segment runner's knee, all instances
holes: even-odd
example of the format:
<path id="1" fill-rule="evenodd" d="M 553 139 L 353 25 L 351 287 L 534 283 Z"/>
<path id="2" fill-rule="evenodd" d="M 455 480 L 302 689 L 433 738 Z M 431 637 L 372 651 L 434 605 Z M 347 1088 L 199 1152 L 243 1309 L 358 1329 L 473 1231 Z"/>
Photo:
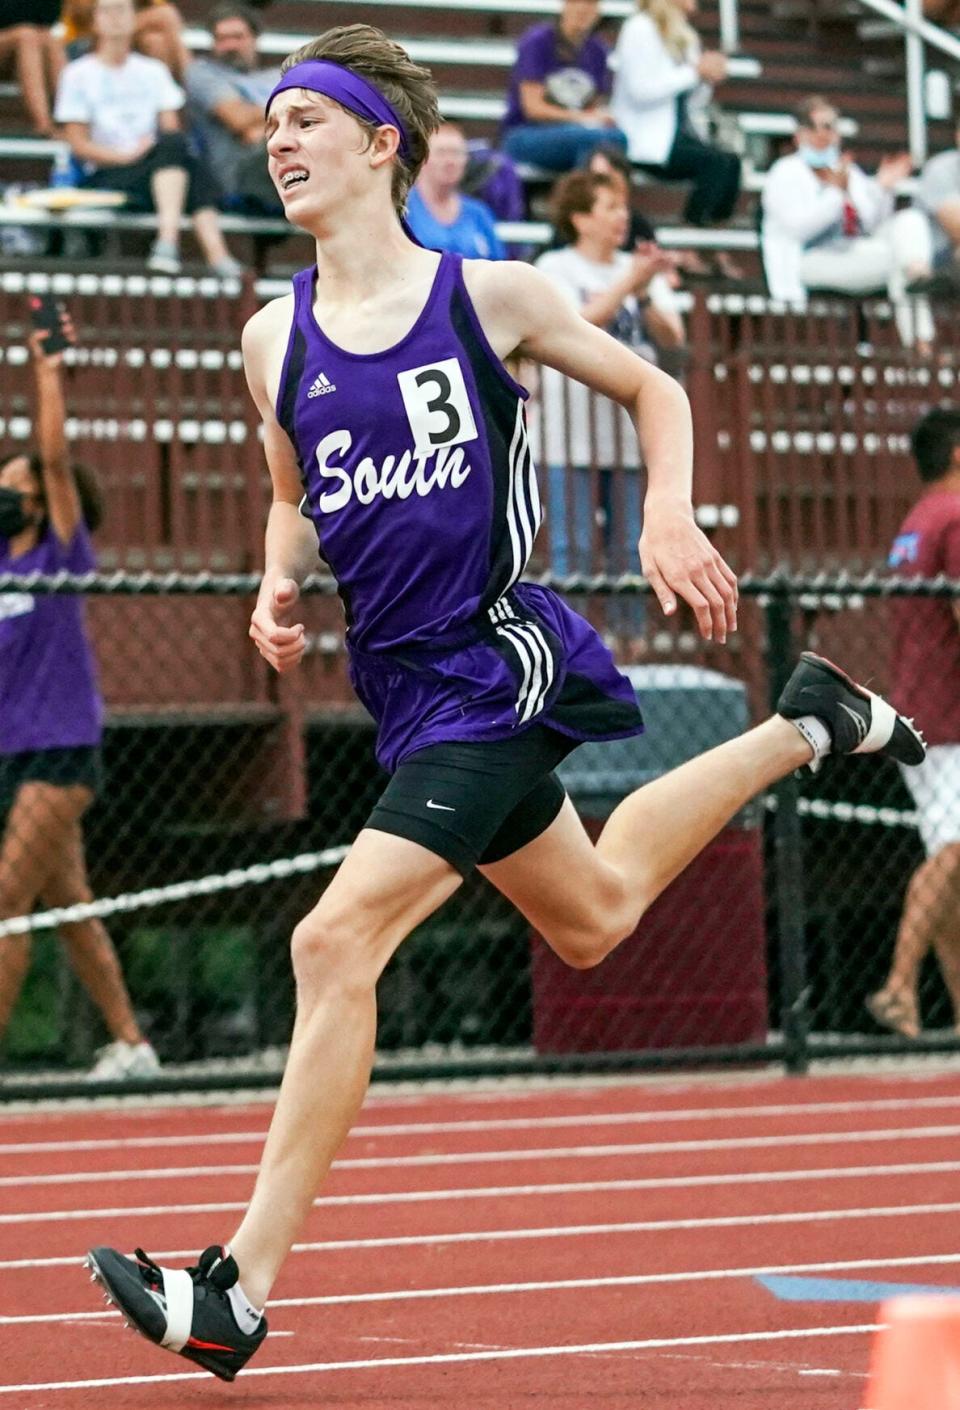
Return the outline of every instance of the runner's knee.
<path id="1" fill-rule="evenodd" d="M 366 990 L 375 985 L 384 961 L 380 956 L 382 936 L 374 918 L 364 918 L 361 906 L 349 913 L 340 907 L 325 909 L 322 904 L 297 924 L 293 932 L 291 950 L 294 975 L 300 992 L 330 987 Z"/>
<path id="2" fill-rule="evenodd" d="M 639 917 L 629 904 L 625 895 L 618 889 L 615 893 L 603 895 L 577 915 L 559 919 L 544 936 L 561 959 L 572 968 L 587 969 L 596 966 L 634 929 Z"/>

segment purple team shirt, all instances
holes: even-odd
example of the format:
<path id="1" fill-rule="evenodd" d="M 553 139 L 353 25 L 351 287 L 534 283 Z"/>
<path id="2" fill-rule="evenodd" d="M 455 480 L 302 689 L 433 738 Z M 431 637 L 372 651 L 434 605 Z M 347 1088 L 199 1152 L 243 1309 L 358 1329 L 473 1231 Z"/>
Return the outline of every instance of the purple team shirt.
<path id="1" fill-rule="evenodd" d="M 609 49 L 597 35 L 589 35 L 576 50 L 564 40 L 556 23 L 542 23 L 531 27 L 519 38 L 517 56 L 510 80 L 507 111 L 503 123 L 504 131 L 527 123 L 520 101 L 520 84 L 525 81 L 543 82 L 547 100 L 567 109 L 583 110 L 598 98 L 609 95 L 612 79 L 608 61 Z"/>
<path id="2" fill-rule="evenodd" d="M 529 448 L 524 407 L 526 392 L 511 378 L 489 344 L 469 296 L 460 255 L 443 253 L 425 303 L 409 331 L 395 344 L 374 354 L 351 353 L 327 337 L 314 316 L 315 267 L 294 276 L 295 307 L 277 402 L 278 419 L 297 451 L 308 513 L 316 528 L 320 552 L 336 577 L 347 620 L 350 671 L 357 694 L 379 724 L 377 756 L 388 771 L 416 750 L 447 740 L 498 740 L 539 722 L 577 739 L 625 737 L 643 728 L 633 691 L 592 626 L 554 593 L 517 581 L 525 569 L 541 519 L 537 479 Z"/>
<path id="3" fill-rule="evenodd" d="M 74 596 L 35 595 L 26 591 L 0 594 L 0 754 L 99 745 L 102 733 L 102 702 L 96 682 L 93 658 L 85 633 L 82 599 Z M 0 537 L 0 572 L 21 574 L 86 573 L 97 566 L 88 532 L 81 524 L 69 544 L 63 544 L 49 527 L 32 551 L 13 559 L 7 542 Z"/>

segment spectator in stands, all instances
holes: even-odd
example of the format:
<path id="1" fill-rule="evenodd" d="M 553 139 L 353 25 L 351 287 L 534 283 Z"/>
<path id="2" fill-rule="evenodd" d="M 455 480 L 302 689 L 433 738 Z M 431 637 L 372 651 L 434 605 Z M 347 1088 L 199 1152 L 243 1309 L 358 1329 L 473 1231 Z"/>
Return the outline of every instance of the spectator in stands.
<path id="1" fill-rule="evenodd" d="M 182 18 L 176 6 L 164 0 L 135 0 L 136 15 L 133 48 L 141 53 L 164 62 L 178 80 L 182 80 L 192 60 L 184 40 Z M 71 60 L 80 57 L 94 47 L 94 18 L 95 0 L 66 0 L 63 12 L 64 37 Z"/>
<path id="2" fill-rule="evenodd" d="M 267 157 L 264 136 L 264 109 L 268 97 L 279 76 L 279 67 L 259 69 L 257 43 L 263 24 L 258 14 L 245 3 L 221 3 L 212 10 L 207 21 L 212 38 L 212 57 L 192 62 L 185 79 L 192 133 L 197 140 L 204 158 L 215 172 L 226 206 L 245 209 L 254 214 L 281 213 L 282 207 L 267 170 Z"/>
<path id="3" fill-rule="evenodd" d="M 869 176 L 841 150 L 838 111 L 822 97 L 810 96 L 797 109 L 796 150 L 772 164 L 763 192 L 762 252 L 769 291 L 774 299 L 803 304 L 810 290 L 829 290 L 852 294 L 887 293 L 892 302 L 902 343 L 929 354 L 934 330 L 929 306 L 924 299 L 906 297 L 907 284 L 930 275 L 932 251 L 929 223 L 916 208 L 894 212 L 894 190 L 911 172 L 911 158 L 906 154 L 883 158 L 875 176 Z"/>
<path id="4" fill-rule="evenodd" d="M 592 554 L 596 518 L 602 524 L 603 568 L 614 573 L 633 571 L 641 528 L 641 492 L 637 438 L 627 411 L 545 365 L 541 377 L 539 460 L 547 469 L 548 515 L 552 571 L 559 573 L 596 571 L 598 565 Z M 608 175 L 582 170 L 565 176 L 553 193 L 553 216 L 561 246 L 542 255 L 536 265 L 586 318 L 653 363 L 657 361 L 657 348 L 680 348 L 686 339 L 670 280 L 675 258 L 651 242 L 642 242 L 628 253 L 620 248 L 629 225 L 629 209 L 621 181 Z M 631 619 L 627 624 L 639 653 L 643 615 L 641 598 L 627 599 Z"/>
<path id="5" fill-rule="evenodd" d="M 157 211 L 158 233 L 147 263 L 156 272 L 177 273 L 180 268 L 180 219 L 185 210 L 192 217 L 195 235 L 212 270 L 223 277 L 241 271 L 224 244 L 216 208 L 218 190 L 206 166 L 189 154 L 185 137 L 178 129 L 178 113 L 186 98 L 162 62 L 130 51 L 136 22 L 132 0 L 95 0 L 96 51 L 68 64 L 60 80 L 55 111 L 56 121 L 62 123 L 75 160 L 83 166 L 83 186 L 122 191 L 133 205 Z"/>
<path id="6" fill-rule="evenodd" d="M 0 838 L 0 916 L 6 919 L 30 914 L 37 903 L 49 908 L 90 902 L 81 819 L 97 791 L 103 711 L 79 598 L 22 593 L 0 597 L 0 817 L 5 817 Z M 37 454 L 9 453 L 0 463 L 0 573 L 84 573 L 96 568 L 89 532 L 100 522 L 100 500 L 90 471 L 69 465 L 59 354 L 44 354 L 45 332 L 31 336 L 36 395 Z M 63 925 L 61 931 L 74 969 L 103 1016 L 114 1041 L 103 1052 L 92 1074 L 104 1078 L 150 1075 L 160 1066 L 134 1015 L 114 948 L 100 920 L 91 919 Z M 5 1032 L 30 965 L 30 935 L 10 935 L 0 939 L 0 1036 Z"/>
<path id="7" fill-rule="evenodd" d="M 461 185 L 468 165 L 468 147 L 462 130 L 453 123 L 442 123 L 430 139 L 429 154 L 408 197 L 407 221 L 417 240 L 427 248 L 454 252 L 469 258 L 503 259 L 506 254 L 496 232 L 493 213 L 484 202 L 461 193 Z"/>
<path id="8" fill-rule="evenodd" d="M 957 126 L 955 146 L 930 158 L 924 166 L 919 182 L 916 203 L 930 217 L 933 242 L 933 263 L 935 268 L 944 272 L 953 283 L 953 292 L 960 286 L 960 177 L 960 125 Z"/>
<path id="9" fill-rule="evenodd" d="M 16 76 L 27 112 L 35 132 L 42 136 L 51 136 L 54 131 L 51 109 L 51 102 L 64 61 L 63 50 L 52 29 L 58 17 L 59 0 L 0 0 L 0 73 L 10 69 Z"/>
<path id="10" fill-rule="evenodd" d="M 594 32 L 599 16 L 599 0 L 564 0 L 557 22 L 533 25 L 521 36 L 510 82 L 503 131 L 502 147 L 513 160 L 561 172 L 583 163 L 595 147 L 602 144 L 627 145 L 606 106 L 611 84 L 608 47 Z"/>
<path id="11" fill-rule="evenodd" d="M 728 221 L 736 205 L 741 185 L 740 157 L 705 140 L 705 107 L 712 85 L 722 82 L 727 72 L 727 59 L 719 52 L 703 51 L 688 16 L 695 10 L 695 0 L 638 0 L 638 12 L 625 21 L 617 40 L 611 114 L 627 136 L 629 159 L 660 179 L 692 181 L 684 212 L 686 222 L 701 227 Z M 720 273 L 736 278 L 741 272 L 727 255 L 717 256 Z"/>
<path id="12" fill-rule="evenodd" d="M 634 203 L 633 168 L 626 154 L 618 147 L 605 144 L 595 149 L 586 165 L 589 171 L 610 177 L 618 187 L 627 202 L 629 217 L 628 227 L 621 249 L 633 250 L 640 241 L 657 241 L 656 230 Z"/>
<path id="13" fill-rule="evenodd" d="M 916 802 L 919 831 L 927 856 L 910 880 L 890 971 L 882 988 L 866 1000 L 869 1011 L 880 1024 L 911 1039 L 920 1033 L 918 983 L 921 965 L 932 948 L 936 954 L 952 1003 L 956 1028 L 960 1035 L 960 671 L 960 601 L 946 598 L 903 597 L 891 599 L 893 635 L 893 685 L 890 699 L 912 715 L 928 742 L 926 761 L 904 777 Z M 889 563 L 899 577 L 960 579 L 960 409 L 937 408 L 927 413 L 913 431 L 912 450 L 925 491 L 908 514 L 893 545 Z"/>

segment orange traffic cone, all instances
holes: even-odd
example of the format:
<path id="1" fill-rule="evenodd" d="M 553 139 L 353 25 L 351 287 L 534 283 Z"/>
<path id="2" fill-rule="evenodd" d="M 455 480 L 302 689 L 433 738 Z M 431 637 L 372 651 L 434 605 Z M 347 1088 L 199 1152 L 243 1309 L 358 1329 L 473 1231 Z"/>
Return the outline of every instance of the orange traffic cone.
<path id="1" fill-rule="evenodd" d="M 960 1410 L 960 1298 L 917 1294 L 892 1298 L 881 1306 L 879 1327 L 872 1348 L 869 1387 L 865 1402 L 866 1410 Z"/>

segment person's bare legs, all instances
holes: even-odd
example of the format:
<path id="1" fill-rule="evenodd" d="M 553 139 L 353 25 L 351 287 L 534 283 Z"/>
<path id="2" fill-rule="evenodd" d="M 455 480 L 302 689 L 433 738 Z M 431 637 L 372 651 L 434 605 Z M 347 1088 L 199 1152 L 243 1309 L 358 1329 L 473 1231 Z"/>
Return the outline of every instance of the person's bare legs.
<path id="1" fill-rule="evenodd" d="M 188 177 L 185 168 L 172 166 L 156 169 L 151 178 L 151 189 L 157 216 L 157 239 L 178 247 L 180 240 L 180 224 L 186 200 Z"/>
<path id="2" fill-rule="evenodd" d="M 59 80 L 66 63 L 66 58 L 63 46 L 58 37 L 51 31 L 45 31 L 43 37 L 43 53 L 48 87 L 47 91 L 52 94 L 56 93 Z"/>
<path id="3" fill-rule="evenodd" d="M 630 933 L 651 904 L 750 799 L 811 759 L 811 749 L 792 724 L 777 715 L 733 741 L 726 742 L 628 795 L 613 812 L 594 846 L 569 800 L 549 829 L 513 856 L 481 869 L 485 876 L 518 907 L 566 962 L 578 968 L 596 965 Z"/>
<path id="4" fill-rule="evenodd" d="M 44 31 L 34 25 L 19 25 L 0 31 L 0 59 L 12 54 L 14 59 L 23 101 L 34 128 L 38 134 L 48 136 L 53 132 L 53 127 L 45 67 L 46 43 Z"/>
<path id="5" fill-rule="evenodd" d="M 59 926 L 74 971 L 102 1016 L 112 1038 L 134 1044 L 143 1042 L 143 1034 L 136 1020 L 117 954 L 103 923 L 98 918 Z M 92 901 L 87 874 L 81 825 L 76 819 L 65 838 L 55 867 L 44 884 L 41 895 L 44 907 L 63 907 Z"/>
<path id="6" fill-rule="evenodd" d="M 232 258 L 221 231 L 219 213 L 214 207 L 205 207 L 195 211 L 192 218 L 195 235 L 208 264 L 213 265 Z"/>
<path id="7" fill-rule="evenodd" d="M 0 919 L 8 919 L 30 913 L 56 865 L 59 851 L 67 834 L 89 800 L 89 790 L 67 789 L 37 781 L 21 784 L 9 813 L 0 846 Z M 0 938 L 0 1038 L 5 1033 L 29 967 L 31 940 L 29 934 Z"/>
<path id="8" fill-rule="evenodd" d="M 404 938 L 458 889 L 462 877 L 447 863 L 413 842 L 367 828 L 360 836 L 316 907 L 295 929 L 291 946 L 298 1004 L 289 1055 L 250 1205 L 230 1244 L 244 1292 L 256 1308 L 264 1304 L 281 1265 L 304 1224 L 324 1176 L 357 1115 L 367 1089 L 376 1035 L 376 983 L 387 961 Z"/>
<path id="9" fill-rule="evenodd" d="M 920 968 L 928 952 L 934 947 L 952 1001 L 956 1023 L 960 1023 L 960 843 L 950 843 L 918 866 L 909 883 L 896 941 L 891 969 L 880 991 L 868 1000 L 868 1006 L 878 1021 L 908 1037 L 917 1037 L 920 1031 L 918 984 Z"/>

